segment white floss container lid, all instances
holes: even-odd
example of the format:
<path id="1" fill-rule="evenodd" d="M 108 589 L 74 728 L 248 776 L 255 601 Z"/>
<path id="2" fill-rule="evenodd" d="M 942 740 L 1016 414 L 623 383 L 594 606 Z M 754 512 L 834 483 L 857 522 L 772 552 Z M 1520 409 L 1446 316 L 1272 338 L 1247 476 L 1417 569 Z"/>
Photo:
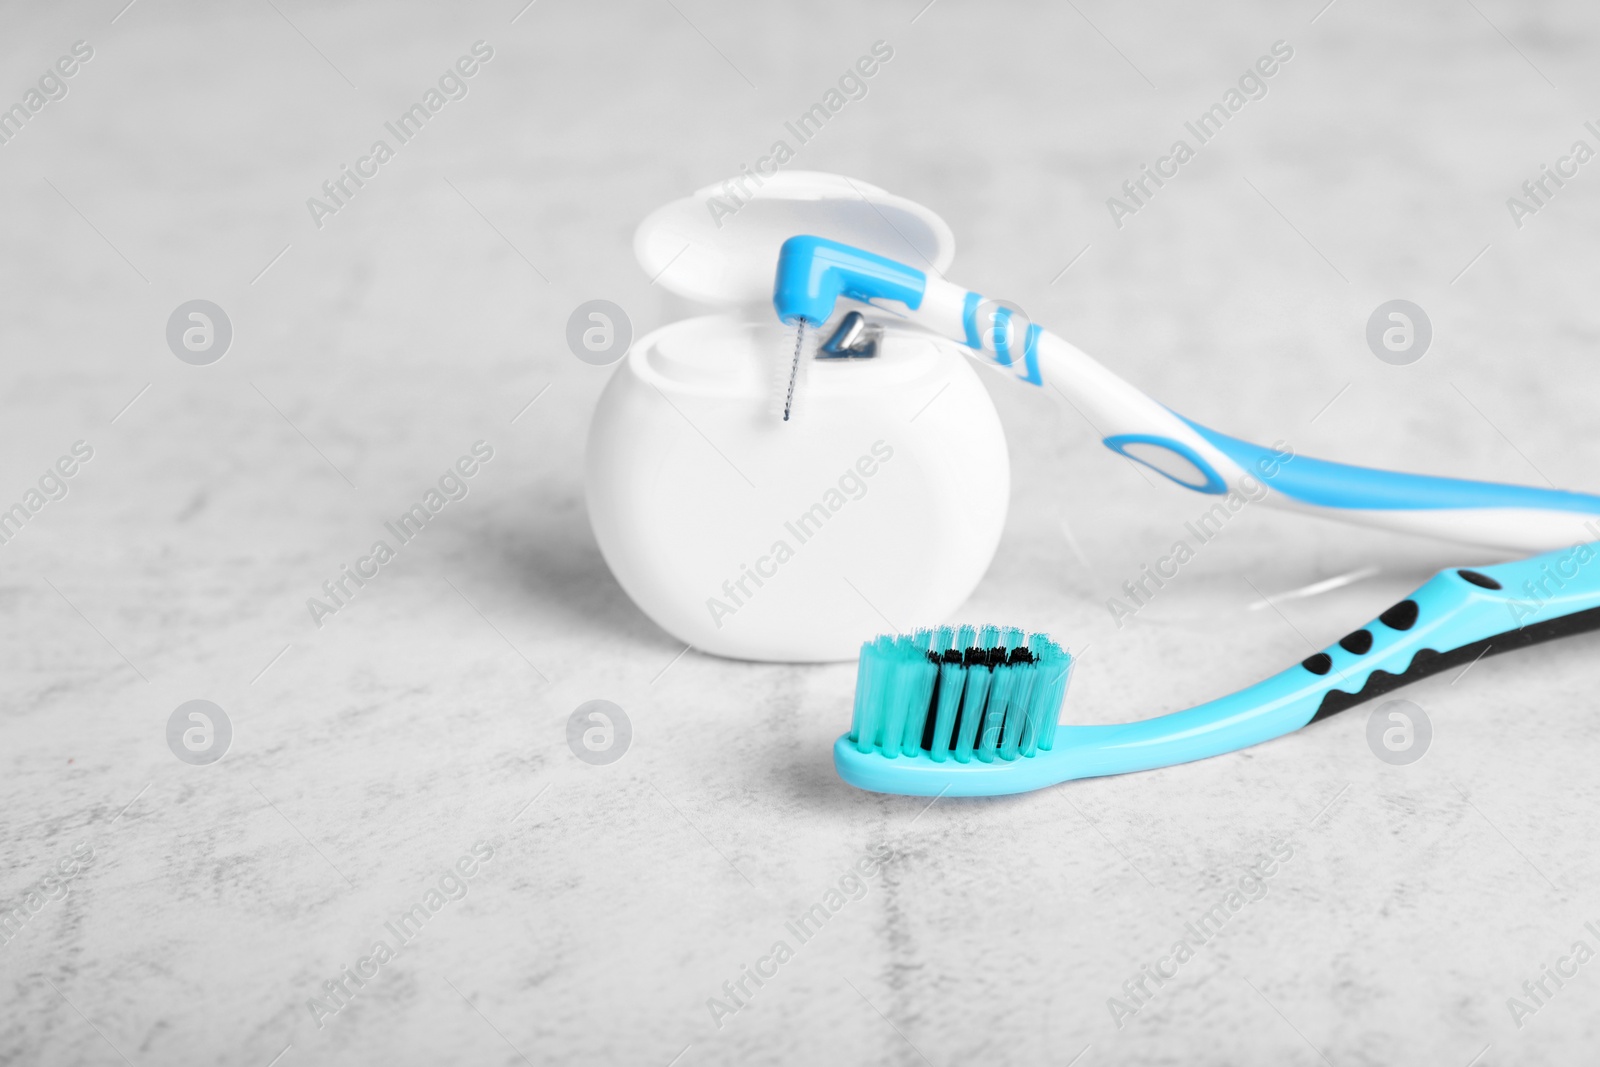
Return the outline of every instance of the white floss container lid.
<path id="1" fill-rule="evenodd" d="M 753 176 L 709 185 L 652 213 L 639 226 L 634 237 L 634 253 L 647 275 L 672 292 L 693 301 L 720 307 L 767 305 L 769 315 L 779 248 L 788 237 L 805 234 L 836 240 L 942 275 L 954 258 L 955 244 L 952 229 L 930 209 L 864 182 L 825 172 L 780 172 L 759 181 Z"/>

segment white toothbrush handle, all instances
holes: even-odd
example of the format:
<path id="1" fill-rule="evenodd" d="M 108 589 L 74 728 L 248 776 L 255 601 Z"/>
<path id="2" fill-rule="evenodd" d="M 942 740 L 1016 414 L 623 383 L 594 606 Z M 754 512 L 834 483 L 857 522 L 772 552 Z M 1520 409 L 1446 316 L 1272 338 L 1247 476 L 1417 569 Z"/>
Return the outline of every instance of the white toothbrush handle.
<path id="1" fill-rule="evenodd" d="M 1024 382 L 1055 391 L 1075 407 L 1108 447 L 1188 488 L 1225 498 L 1232 495 L 1344 521 L 1522 552 L 1538 552 L 1600 539 L 1600 497 L 1580 493 L 1393 472 L 1338 464 L 1298 455 L 1288 442 L 1268 450 L 1212 431 L 1171 411 L 1054 333 L 1018 321 L 1008 309 L 937 277 L 928 276 L 921 304 L 909 315 L 916 324 L 965 343 Z"/>

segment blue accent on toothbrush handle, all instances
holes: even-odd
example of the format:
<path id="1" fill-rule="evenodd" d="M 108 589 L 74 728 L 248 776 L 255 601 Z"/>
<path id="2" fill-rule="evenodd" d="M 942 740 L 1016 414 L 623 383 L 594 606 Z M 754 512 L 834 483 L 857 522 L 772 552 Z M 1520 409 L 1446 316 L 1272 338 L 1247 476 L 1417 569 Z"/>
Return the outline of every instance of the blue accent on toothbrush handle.
<path id="1" fill-rule="evenodd" d="M 1105 438 L 1102 443 L 1112 450 L 1148 467 L 1169 480 L 1186 488 L 1211 495 L 1222 495 L 1228 492 L 1228 484 L 1207 460 L 1186 443 L 1162 435 L 1144 434 L 1123 434 Z M 1174 470 L 1153 465 L 1146 454 L 1133 451 L 1134 446 L 1151 446 L 1172 454 L 1192 468 L 1192 480 L 1181 477 Z M 1266 473 L 1281 466 L 1283 455 L 1262 449 L 1263 453 L 1272 457 L 1272 461 L 1262 463 L 1259 469 L 1264 480 L 1272 481 L 1273 476 Z"/>
<path id="2" fill-rule="evenodd" d="M 781 321 L 791 325 L 802 322 L 817 326 L 828 321 L 840 296 L 868 304 L 878 299 L 898 301 L 914 311 L 921 304 L 927 278 L 921 271 L 867 251 L 819 237 L 802 235 L 789 238 L 781 246 L 774 290 L 774 305 Z"/>
<path id="3" fill-rule="evenodd" d="M 985 299 L 978 292 L 966 291 L 962 300 L 961 323 L 963 336 L 955 339 L 980 352 L 987 352 L 997 366 L 1017 369 L 1019 379 L 1030 384 L 1043 386 L 1038 349 L 1042 330 L 1037 324 L 1028 323 L 1019 360 L 1014 344 L 1016 328 L 1013 324 L 1014 311 L 994 300 L 988 330 L 980 329 L 976 316 Z"/>
<path id="4" fill-rule="evenodd" d="M 964 343 L 970 347 L 976 349 L 982 349 L 982 341 L 977 327 L 976 313 L 982 298 L 979 294 L 973 291 L 967 291 L 963 299 L 962 314 L 963 336 Z"/>
<path id="5" fill-rule="evenodd" d="M 1058 727 L 1052 747 L 1032 757 L 987 764 L 934 763 L 924 752 L 894 760 L 857 752 L 844 737 L 835 745 L 835 765 L 844 781 L 868 790 L 914 795 L 997 795 L 1029 791 L 1074 779 L 1138 771 L 1184 763 L 1244 748 L 1282 735 L 1415 680 L 1487 656 L 1600 627 L 1600 544 L 1587 543 L 1518 561 L 1473 569 L 1445 570 L 1362 628 L 1287 670 L 1243 690 L 1180 712 L 1126 724 Z"/>
<path id="6" fill-rule="evenodd" d="M 1600 515 L 1600 497 L 1569 491 L 1412 474 L 1366 468 L 1298 456 L 1270 479 L 1273 488 L 1296 500 L 1324 507 L 1346 509 L 1397 510 L 1520 508 L 1563 511 Z M 1278 458 L 1271 451 L 1212 430 L 1186 419 L 1187 423 L 1208 442 L 1247 471 L 1259 461 Z"/>

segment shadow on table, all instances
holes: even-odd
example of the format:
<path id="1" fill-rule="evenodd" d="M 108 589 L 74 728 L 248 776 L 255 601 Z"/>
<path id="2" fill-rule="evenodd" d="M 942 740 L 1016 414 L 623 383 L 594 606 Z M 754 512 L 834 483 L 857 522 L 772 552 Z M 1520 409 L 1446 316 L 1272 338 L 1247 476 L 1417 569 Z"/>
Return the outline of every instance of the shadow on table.
<path id="1" fill-rule="evenodd" d="M 467 577 L 479 583 L 509 583 L 523 599 L 527 614 L 545 626 L 553 625 L 565 632 L 591 635 L 598 641 L 654 645 L 671 653 L 682 646 L 645 616 L 621 588 L 607 566 L 592 533 L 580 491 L 556 496 L 540 495 L 535 506 L 515 513 L 505 508 L 490 513 L 461 534 Z"/>

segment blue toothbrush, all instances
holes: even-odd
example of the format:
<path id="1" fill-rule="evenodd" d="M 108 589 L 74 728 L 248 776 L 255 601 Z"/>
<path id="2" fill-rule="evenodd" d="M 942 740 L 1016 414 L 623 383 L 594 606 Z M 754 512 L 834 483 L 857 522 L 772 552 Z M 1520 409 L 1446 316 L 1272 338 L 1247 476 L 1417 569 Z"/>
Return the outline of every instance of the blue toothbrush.
<path id="1" fill-rule="evenodd" d="M 907 795 L 991 796 L 1024 792 L 1071 780 L 1171 766 L 1234 751 L 1277 737 L 1428 675 L 1546 640 L 1600 628 L 1600 544 L 1582 544 L 1527 559 L 1469 570 L 1445 570 L 1367 625 L 1289 669 L 1238 692 L 1179 712 L 1121 725 L 1057 725 L 1073 661 L 1069 653 L 1045 636 L 1012 629 L 943 628 L 871 641 L 861 651 L 852 729 L 834 745 L 835 766 L 845 782 L 866 790 Z"/>
<path id="2" fill-rule="evenodd" d="M 1286 464 L 1279 453 L 1215 432 L 1166 408 L 1064 340 L 1032 323 L 1025 324 L 1007 307 L 904 264 L 844 244 L 812 236 L 794 236 L 781 246 L 773 299 L 779 319 L 800 329 L 821 328 L 833 317 L 840 298 L 870 305 L 936 334 L 963 342 L 1025 383 L 1056 387 L 1089 420 L 1106 446 L 1190 489 L 1218 496 L 1237 489 L 1253 497 L 1252 477 L 1278 490 L 1264 499 L 1274 505 L 1364 524 L 1523 552 L 1541 552 L 1600 538 L 1600 497 L 1580 493 L 1375 470 L 1297 456 Z"/>

